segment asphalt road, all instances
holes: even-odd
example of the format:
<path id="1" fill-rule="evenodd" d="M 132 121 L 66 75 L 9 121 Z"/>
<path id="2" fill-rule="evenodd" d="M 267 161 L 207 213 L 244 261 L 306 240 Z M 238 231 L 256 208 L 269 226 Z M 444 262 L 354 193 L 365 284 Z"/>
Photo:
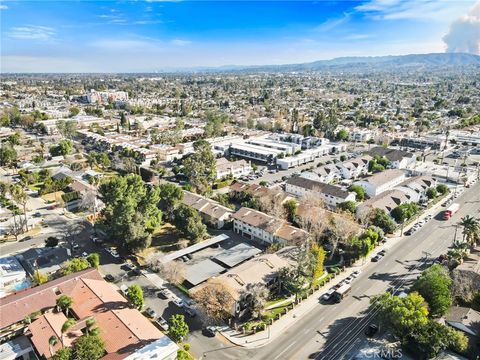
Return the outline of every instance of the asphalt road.
<path id="1" fill-rule="evenodd" d="M 438 215 L 410 237 L 406 237 L 392 246 L 384 258 L 377 263 L 370 263 L 358 278 L 352 284 L 352 293 L 339 304 L 332 305 L 319 303 L 318 307 L 289 328 L 284 334 L 261 348 L 251 349 L 229 346 L 218 340 L 214 347 L 211 343 L 203 345 L 201 350 L 193 345 L 192 349 L 197 358 L 216 359 L 257 359 L 261 360 L 334 359 L 349 358 L 348 354 L 355 350 L 364 337 L 363 333 L 370 320 L 363 312 L 367 309 L 372 296 L 386 291 L 389 286 L 394 285 L 399 288 L 408 288 L 424 268 L 428 266 L 436 257 L 445 252 L 452 243 L 455 231 L 455 224 L 465 215 L 479 216 L 480 207 L 480 182 L 461 195 L 456 201 L 462 205 L 460 209 L 449 221 L 442 221 Z M 460 239 L 461 231 L 456 235 Z"/>

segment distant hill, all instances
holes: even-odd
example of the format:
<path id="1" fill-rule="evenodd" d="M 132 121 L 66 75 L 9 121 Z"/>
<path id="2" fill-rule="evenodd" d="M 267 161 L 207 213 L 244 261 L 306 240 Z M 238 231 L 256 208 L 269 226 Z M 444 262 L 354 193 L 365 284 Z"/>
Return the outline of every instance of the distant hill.
<path id="1" fill-rule="evenodd" d="M 480 56 L 478 55 L 463 53 L 432 53 L 428 54 L 414 54 L 395 56 L 352 57 L 342 57 L 329 60 L 322 60 L 308 63 L 279 65 L 239 66 L 232 65 L 215 68 L 198 68 L 197 71 L 289 71 L 348 71 L 352 72 L 359 71 L 371 71 L 399 69 L 436 69 L 446 67 L 480 66 Z"/>

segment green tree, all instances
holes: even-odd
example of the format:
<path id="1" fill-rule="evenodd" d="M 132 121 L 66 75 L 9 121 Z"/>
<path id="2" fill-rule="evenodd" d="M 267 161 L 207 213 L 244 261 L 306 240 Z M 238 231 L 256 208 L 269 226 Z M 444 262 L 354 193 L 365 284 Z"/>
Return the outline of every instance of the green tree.
<path id="1" fill-rule="evenodd" d="M 52 248 L 57 246 L 59 241 L 58 242 L 58 238 L 51 236 L 49 236 L 45 241 L 45 246 L 48 247 L 52 247 Z"/>
<path id="2" fill-rule="evenodd" d="M 5 144 L 3 142 L 0 148 L 0 165 L 2 166 L 9 167 L 13 165 L 17 160 L 17 153 L 13 146 L 9 144 Z"/>
<path id="3" fill-rule="evenodd" d="M 21 135 L 19 132 L 15 132 L 14 134 L 8 136 L 6 141 L 11 145 L 13 146 L 18 145 L 20 145 Z"/>
<path id="4" fill-rule="evenodd" d="M 69 139 L 73 138 L 76 133 L 77 129 L 77 122 L 72 120 L 68 121 L 62 120 L 57 120 L 56 125 L 57 129 L 62 136 Z"/>
<path id="5" fill-rule="evenodd" d="M 365 198 L 365 192 L 364 188 L 359 185 L 352 185 L 347 189 L 350 191 L 355 193 L 356 195 L 356 200 L 359 201 L 363 201 Z"/>
<path id="6" fill-rule="evenodd" d="M 97 360 L 103 357 L 105 353 L 105 344 L 103 340 L 97 335 L 84 335 L 79 338 L 74 344 L 74 356 L 75 360 Z"/>
<path id="7" fill-rule="evenodd" d="M 284 202 L 283 205 L 284 208 L 287 216 L 287 220 L 292 223 L 296 221 L 297 212 L 298 204 L 296 200 L 295 199 L 291 199 Z"/>
<path id="8" fill-rule="evenodd" d="M 63 311 L 65 311 L 67 318 L 68 316 L 69 310 L 70 310 L 73 304 L 73 299 L 70 297 L 66 295 L 61 295 L 56 299 L 56 303 L 57 309 L 59 309 Z"/>
<path id="9" fill-rule="evenodd" d="M 111 238 L 118 242 L 118 245 L 130 251 L 134 251 L 148 247 L 151 241 L 151 234 L 160 227 L 161 223 L 162 212 L 157 206 L 160 200 L 160 191 L 158 187 L 147 188 L 140 176 L 131 174 L 123 177 L 115 177 L 101 184 L 98 190 L 105 205 L 102 211 L 102 218 L 101 222 L 108 231 Z"/>
<path id="10" fill-rule="evenodd" d="M 414 290 L 424 297 L 428 304 L 432 316 L 437 317 L 444 315 L 452 303 L 452 296 L 450 288 L 452 281 L 446 269 L 441 265 L 435 264 L 423 272 L 414 285 Z"/>
<path id="11" fill-rule="evenodd" d="M 380 228 L 386 233 L 391 233 L 395 230 L 396 226 L 396 225 L 393 219 L 382 209 L 377 208 L 375 209 L 374 209 L 370 212 L 369 217 L 371 224 Z"/>
<path id="12" fill-rule="evenodd" d="M 207 234 L 207 227 L 203 224 L 202 219 L 197 210 L 189 206 L 184 204 L 180 204 L 174 212 L 174 219 L 177 229 L 181 231 L 184 236 L 194 241 L 202 240 Z"/>
<path id="13" fill-rule="evenodd" d="M 358 204 L 354 201 L 346 201 L 337 205 L 337 209 L 341 210 L 346 211 L 352 214 L 355 214 Z"/>
<path id="14" fill-rule="evenodd" d="M 436 187 L 437 192 L 442 195 L 448 193 L 449 190 L 447 185 L 443 184 L 438 184 Z"/>
<path id="15" fill-rule="evenodd" d="M 183 198 L 183 193 L 182 189 L 178 186 L 174 184 L 170 183 L 160 183 L 159 188 L 160 200 L 159 205 L 164 215 L 167 220 L 172 221 L 173 219 L 174 212 L 178 204 Z"/>
<path id="16" fill-rule="evenodd" d="M 432 188 L 428 188 L 426 192 L 426 197 L 427 195 L 428 199 L 435 199 L 438 195 L 438 193 L 435 187 L 430 187 Z"/>
<path id="17" fill-rule="evenodd" d="M 138 309 L 142 309 L 144 305 L 144 299 L 143 292 L 142 288 L 138 285 L 134 284 L 134 285 L 129 286 L 127 290 L 127 295 L 126 295 L 129 301 Z"/>
<path id="18" fill-rule="evenodd" d="M 61 340 L 63 347 L 64 345 L 64 336 L 67 331 L 73 326 L 77 323 L 76 322 L 75 319 L 71 318 L 65 321 L 61 328 Z"/>
<path id="19" fill-rule="evenodd" d="M 395 220 L 397 223 L 401 223 L 413 217 L 418 213 L 419 209 L 418 205 L 414 203 L 405 203 L 398 206 L 391 211 L 391 215 Z"/>
<path id="20" fill-rule="evenodd" d="M 70 154 L 73 152 L 73 142 L 70 140 L 61 140 L 58 145 L 52 146 L 49 150 L 52 156 L 62 156 Z"/>
<path id="21" fill-rule="evenodd" d="M 62 266 L 61 270 L 60 271 L 63 276 L 78 272 L 86 269 L 90 267 L 91 266 L 88 260 L 80 257 L 78 258 L 74 258 L 65 262 Z"/>
<path id="22" fill-rule="evenodd" d="M 80 109 L 77 107 L 71 107 L 69 110 L 69 116 L 72 117 L 73 117 L 79 114 L 80 113 Z"/>
<path id="23" fill-rule="evenodd" d="M 183 162 L 183 171 L 185 176 L 187 176 L 190 182 L 197 192 L 203 194 L 211 191 L 211 186 L 216 178 L 216 159 L 208 142 L 200 140 L 194 143 L 195 152 L 186 158 Z"/>
<path id="24" fill-rule="evenodd" d="M 348 139 L 349 134 L 347 130 L 343 129 L 341 129 L 341 130 L 337 132 L 336 139 L 339 141 L 344 141 Z"/>
<path id="25" fill-rule="evenodd" d="M 93 267 L 98 270 L 100 262 L 100 258 L 98 253 L 92 253 L 88 255 L 86 259 L 89 263 L 91 267 Z"/>
<path id="26" fill-rule="evenodd" d="M 61 348 L 55 353 L 51 359 L 54 360 L 71 360 L 73 356 L 73 352 L 71 348 L 66 347 L 62 347 L 64 348 Z"/>
<path id="27" fill-rule="evenodd" d="M 51 335 L 48 341 L 49 345 L 49 350 L 51 357 L 54 355 L 53 349 L 54 347 L 58 342 L 58 338 L 54 335 Z"/>
<path id="28" fill-rule="evenodd" d="M 472 245 L 477 242 L 480 238 L 480 223 L 479 219 L 477 219 L 469 215 L 465 215 L 467 216 L 461 218 L 459 225 L 463 227 L 463 241 L 471 244 Z"/>
<path id="29" fill-rule="evenodd" d="M 184 315 L 178 314 L 174 314 L 176 315 L 171 316 L 169 320 L 169 336 L 176 342 L 180 342 L 184 340 L 182 339 L 185 339 L 189 332 L 189 328 L 186 322 L 185 321 Z"/>

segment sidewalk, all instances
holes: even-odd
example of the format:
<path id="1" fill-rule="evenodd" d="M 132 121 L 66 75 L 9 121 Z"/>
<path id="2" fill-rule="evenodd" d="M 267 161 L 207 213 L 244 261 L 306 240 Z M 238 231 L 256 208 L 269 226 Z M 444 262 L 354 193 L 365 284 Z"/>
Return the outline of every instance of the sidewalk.
<path id="1" fill-rule="evenodd" d="M 362 270 L 370 264 L 370 261 L 365 261 L 365 259 L 359 259 L 350 267 L 333 279 L 333 281 L 324 285 L 286 314 L 276 321 L 265 330 L 249 335 L 245 335 L 238 331 L 231 329 L 220 332 L 225 338 L 235 345 L 247 348 L 258 348 L 263 346 L 274 340 L 278 336 L 283 333 L 296 322 L 300 320 L 304 315 L 309 313 L 314 307 L 319 305 L 321 295 L 328 289 L 341 282 L 353 272 L 357 270 Z M 404 232 L 418 221 L 431 214 L 437 213 L 442 203 L 448 200 L 454 194 L 450 194 L 420 215 L 416 221 L 412 221 L 409 225 L 404 228 Z M 400 230 L 397 230 L 393 235 L 385 244 L 382 244 L 375 249 L 375 252 L 392 247 L 404 238 L 400 236 Z"/>

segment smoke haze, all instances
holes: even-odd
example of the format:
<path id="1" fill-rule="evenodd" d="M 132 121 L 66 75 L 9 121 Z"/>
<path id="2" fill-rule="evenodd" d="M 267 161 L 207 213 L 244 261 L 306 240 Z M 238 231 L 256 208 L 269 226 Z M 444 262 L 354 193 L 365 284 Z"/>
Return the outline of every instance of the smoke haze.
<path id="1" fill-rule="evenodd" d="M 443 40 L 447 46 L 446 52 L 462 52 L 480 55 L 480 1 L 477 1 L 471 10 L 468 14 L 457 19 L 450 26 L 450 30 L 443 38 Z"/>

